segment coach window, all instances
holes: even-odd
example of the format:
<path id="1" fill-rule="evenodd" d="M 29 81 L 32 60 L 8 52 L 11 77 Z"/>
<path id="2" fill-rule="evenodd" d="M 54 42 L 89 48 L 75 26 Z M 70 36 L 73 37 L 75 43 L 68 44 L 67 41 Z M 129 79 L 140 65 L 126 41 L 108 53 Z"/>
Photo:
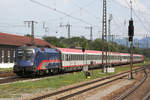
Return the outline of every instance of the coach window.
<path id="1" fill-rule="evenodd" d="M 68 55 L 64 54 L 64 61 L 67 61 L 67 56 Z"/>
<path id="2" fill-rule="evenodd" d="M 88 55 L 88 60 L 90 60 L 90 55 Z"/>
<path id="3" fill-rule="evenodd" d="M 75 55 L 73 55 L 73 60 L 76 60 L 77 56 Z"/>
<path id="4" fill-rule="evenodd" d="M 100 55 L 98 55 L 98 61 L 100 59 Z"/>
<path id="5" fill-rule="evenodd" d="M 73 56 L 73 60 L 76 60 L 76 57 L 78 56 L 74 55 Z"/>
<path id="6" fill-rule="evenodd" d="M 73 60 L 72 59 L 72 55 L 70 53 L 69 55 L 69 61 Z"/>
<path id="7" fill-rule="evenodd" d="M 71 55 L 70 53 L 69 55 L 69 61 L 71 61 L 72 60 Z"/>
<path id="8" fill-rule="evenodd" d="M 68 61 L 68 54 L 66 54 L 66 61 Z"/>
<path id="9" fill-rule="evenodd" d="M 96 55 L 94 55 L 94 60 L 96 60 Z"/>
<path id="10" fill-rule="evenodd" d="M 82 60 L 82 55 L 80 55 L 80 60 Z"/>
<path id="11" fill-rule="evenodd" d="M 69 61 L 71 61 L 71 54 L 69 54 Z"/>
<path id="12" fill-rule="evenodd" d="M 77 60 L 81 60 L 81 55 L 77 55 L 79 56 L 79 59 Z"/>
<path id="13" fill-rule="evenodd" d="M 68 61 L 70 61 L 70 55 L 68 53 Z"/>
<path id="14" fill-rule="evenodd" d="M 64 53 L 64 61 L 66 61 L 66 55 Z"/>
<path id="15" fill-rule="evenodd" d="M 67 54 L 67 61 L 69 61 L 69 54 Z"/>
<path id="16" fill-rule="evenodd" d="M 79 58 L 79 57 L 76 53 L 75 55 L 75 59 L 73 60 L 78 60 Z"/>
<path id="17" fill-rule="evenodd" d="M 73 55 L 71 54 L 70 60 L 72 61 L 73 59 Z"/>
<path id="18" fill-rule="evenodd" d="M 75 56 L 75 60 L 79 60 L 79 55 L 76 54 Z"/>
<path id="19" fill-rule="evenodd" d="M 76 54 L 73 56 L 75 57 L 74 60 L 78 60 L 78 55 Z"/>
<path id="20" fill-rule="evenodd" d="M 78 55 L 78 60 L 81 60 L 81 55 Z"/>
<path id="21" fill-rule="evenodd" d="M 72 59 L 70 60 L 74 60 L 75 59 L 75 55 L 72 55 Z"/>
<path id="22" fill-rule="evenodd" d="M 73 57 L 71 53 L 70 55 L 70 60 L 71 62 Z"/>
<path id="23" fill-rule="evenodd" d="M 2 49 L 0 49 L 0 63 L 2 63 Z"/>
<path id="24" fill-rule="evenodd" d="M 72 54 L 72 56 L 71 60 L 73 61 L 75 59 L 75 55 Z"/>

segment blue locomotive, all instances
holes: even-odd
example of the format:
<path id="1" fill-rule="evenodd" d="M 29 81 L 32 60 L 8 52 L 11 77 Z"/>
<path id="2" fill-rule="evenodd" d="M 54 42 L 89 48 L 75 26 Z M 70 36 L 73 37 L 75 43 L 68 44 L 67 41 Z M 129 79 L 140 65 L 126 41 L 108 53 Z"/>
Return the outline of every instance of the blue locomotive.
<path id="1" fill-rule="evenodd" d="M 16 51 L 15 58 L 15 65 L 13 70 L 15 74 L 16 73 L 18 76 L 29 75 L 37 75 L 37 74 L 39 75 L 51 72 L 58 71 L 61 65 L 60 56 L 60 51 L 56 49 L 52 48 L 39 48 L 32 46 L 21 46 L 23 47 L 19 47 Z"/>

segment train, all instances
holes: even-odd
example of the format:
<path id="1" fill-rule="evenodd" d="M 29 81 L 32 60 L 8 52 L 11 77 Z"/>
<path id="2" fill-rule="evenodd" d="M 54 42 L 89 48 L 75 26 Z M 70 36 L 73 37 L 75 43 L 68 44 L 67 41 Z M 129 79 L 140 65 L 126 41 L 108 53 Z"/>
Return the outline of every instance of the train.
<path id="1" fill-rule="evenodd" d="M 44 47 L 26 46 L 20 46 L 22 47 L 18 47 L 15 54 L 15 63 L 13 68 L 13 72 L 17 74 L 15 75 L 22 76 L 27 75 L 32 76 L 48 74 L 64 72 L 70 71 L 74 71 L 81 70 L 86 66 L 88 66 L 88 69 L 96 68 L 100 68 L 102 64 L 102 55 L 102 51 L 88 50 L 83 51 L 82 49 L 61 48 L 48 48 Z M 117 65 L 126 64 L 130 63 L 130 54 L 128 53 L 111 52 L 107 52 L 109 54 L 108 58 L 108 62 L 112 65 Z M 135 63 L 144 61 L 144 56 L 142 55 L 137 54 L 133 54 L 133 62 Z M 103 52 L 104 53 L 104 57 L 103 64 L 107 63 L 106 62 L 106 52 Z"/>

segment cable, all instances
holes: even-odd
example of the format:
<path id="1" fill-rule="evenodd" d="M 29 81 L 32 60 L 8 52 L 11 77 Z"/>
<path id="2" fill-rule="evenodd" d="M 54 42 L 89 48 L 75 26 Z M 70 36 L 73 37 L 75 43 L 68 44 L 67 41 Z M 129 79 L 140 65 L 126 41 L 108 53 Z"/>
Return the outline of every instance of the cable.
<path id="1" fill-rule="evenodd" d="M 93 25 L 92 24 L 81 19 L 70 15 L 64 12 L 51 7 L 46 5 L 34 0 L 30 0 L 30 1 L 43 7 L 47 8 L 56 12 L 62 14 L 71 18 L 79 21 L 89 25 Z M 94 26 L 95 26 L 95 25 L 94 24 Z M 97 26 L 97 25 L 96 24 L 96 26 Z"/>
<path id="2" fill-rule="evenodd" d="M 83 10 L 90 15 L 96 18 L 97 19 L 101 19 L 99 17 L 94 15 L 88 13 L 92 13 L 90 12 L 86 9 L 84 8 L 88 6 L 87 5 L 83 7 L 82 7 L 75 3 L 72 3 L 78 8 L 80 9 L 78 10 Z M 90 3 L 90 6 L 93 2 L 93 1 L 88 4 L 89 5 Z M 76 12 L 77 12 L 77 11 L 76 10 Z"/>
<path id="3" fill-rule="evenodd" d="M 69 14 L 70 15 L 71 15 L 77 12 L 77 13 L 82 9 L 85 7 L 89 7 L 89 5 L 93 4 L 93 0 L 92 1 L 88 3 L 88 4 L 83 7 L 79 7 L 80 9 L 74 11 Z M 60 17 L 59 19 L 63 19 L 67 17 L 65 17 Z M 55 19 L 53 20 L 57 20 L 59 18 Z M 94 1 L 94 3 L 95 3 L 95 2 Z M 94 16 L 93 15 L 93 17 L 94 17 Z M 98 19 L 98 18 L 97 17 L 97 19 Z"/>
<path id="4" fill-rule="evenodd" d="M 146 22 L 148 22 L 145 17 L 146 16 L 142 16 Z M 138 8 L 140 8 L 138 4 L 136 3 L 138 2 L 135 2 Z M 148 27 L 147 29 L 149 30 Z M 140 10 L 139 12 L 141 12 Z M 143 14 L 142 13 L 142 15 L 143 15 Z"/>
<path id="5" fill-rule="evenodd" d="M 125 27 L 121 24 L 125 22 L 120 22 L 119 19 L 118 14 L 117 16 L 113 13 L 111 12 L 113 16 L 113 21 L 112 19 L 113 23 L 114 21 L 115 27 L 114 26 L 112 30 L 116 30 L 115 31 L 117 30 L 119 34 L 121 31 L 122 33 L 122 29 Z M 117 7 L 119 6 L 117 6 L 116 7 L 116 2 L 114 0 L 110 0 L 109 4 L 110 3 L 112 6 L 113 4 L 113 9 L 115 4 L 116 8 L 115 6 L 116 9 L 121 9 Z M 122 27 L 120 28 L 118 30 L 118 27 Z M 110 6 L 109 5 L 109 7 L 110 7 Z M 115 12 L 116 12 L 116 11 L 115 10 Z M 120 31 L 120 32 L 119 32 L 119 31 Z"/>
<path id="6" fill-rule="evenodd" d="M 143 26 L 144 29 L 147 30 L 150 34 L 150 31 L 145 25 L 141 19 L 136 13 L 134 9 L 133 8 L 133 12 L 139 21 Z M 130 7 L 129 2 L 128 4 L 127 0 L 125 0 L 128 6 L 129 7 Z"/>

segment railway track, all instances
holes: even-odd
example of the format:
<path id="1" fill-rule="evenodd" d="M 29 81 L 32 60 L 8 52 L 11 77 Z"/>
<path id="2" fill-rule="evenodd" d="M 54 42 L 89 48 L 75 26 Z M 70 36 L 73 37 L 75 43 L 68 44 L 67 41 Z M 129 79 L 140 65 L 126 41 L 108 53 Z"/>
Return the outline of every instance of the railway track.
<path id="1" fill-rule="evenodd" d="M 69 72 L 64 74 L 59 74 L 48 76 L 50 75 L 45 75 L 38 77 L 24 77 L 16 76 L 4 77 L 0 78 L 0 85 L 2 85 L 16 82 L 23 81 L 34 81 L 39 80 L 45 78 L 51 78 L 57 76 L 69 74 Z"/>
<path id="2" fill-rule="evenodd" d="M 150 92 L 148 92 L 142 100 L 150 100 Z"/>
<path id="3" fill-rule="evenodd" d="M 146 80 L 148 76 L 146 70 L 146 68 L 144 68 L 144 76 L 141 81 L 137 84 L 131 89 L 125 92 L 120 96 L 115 99 L 116 100 L 123 100 L 127 98 L 129 96 L 141 86 Z M 147 94 L 149 95 L 144 98 L 146 98 L 150 96 L 150 94 Z M 147 100 L 149 99 L 145 99 L 143 100 Z"/>
<path id="4" fill-rule="evenodd" d="M 56 76 L 61 74 L 55 74 L 55 75 L 49 76 L 49 75 L 42 76 L 39 78 L 37 76 L 36 78 L 30 78 L 30 77 L 20 77 L 15 75 L 16 75 L 11 73 L 11 71 L 10 72 L 11 74 L 10 75 L 4 75 L 5 77 L 1 77 L 1 76 L 4 76 L 2 75 L 0 76 L 0 85 L 7 84 L 8 83 L 8 84 L 13 82 L 17 82 L 17 81 L 26 81 L 26 80 L 30 80 L 33 79 L 34 80 L 35 79 L 35 80 L 41 79 L 41 78 L 53 77 L 53 76 Z M 62 73 L 61 75 L 68 74 L 68 73 L 72 73 L 72 72 L 66 72 L 66 73 Z M 2 74 L 2 72 L 0 72 Z M 7 78 L 6 76 L 8 76 Z M 97 69 L 96 69 L 97 70 Z M 99 70 L 99 69 L 98 70 Z M 4 72 L 3 72 L 4 73 Z"/>
<path id="5" fill-rule="evenodd" d="M 21 81 L 28 80 L 32 78 L 24 78 L 17 76 L 13 76 L 11 77 L 1 78 L 0 81 L 0 85 L 11 83 Z"/>
<path id="6" fill-rule="evenodd" d="M 103 78 L 98 79 L 85 83 L 75 86 L 68 88 L 62 90 L 56 91 L 55 92 L 40 96 L 38 97 L 30 99 L 33 100 L 40 100 L 44 99 L 49 98 L 53 100 L 62 100 L 67 99 L 73 97 L 77 95 L 79 95 L 90 90 L 94 89 L 98 87 L 103 86 L 107 84 L 123 78 L 124 77 L 129 76 L 127 75 L 131 72 L 129 71 L 125 71 L 127 72 L 123 72 L 118 74 Z M 143 66 L 142 68 L 138 68 L 133 70 L 134 72 L 136 71 L 140 71 L 144 69 Z"/>

